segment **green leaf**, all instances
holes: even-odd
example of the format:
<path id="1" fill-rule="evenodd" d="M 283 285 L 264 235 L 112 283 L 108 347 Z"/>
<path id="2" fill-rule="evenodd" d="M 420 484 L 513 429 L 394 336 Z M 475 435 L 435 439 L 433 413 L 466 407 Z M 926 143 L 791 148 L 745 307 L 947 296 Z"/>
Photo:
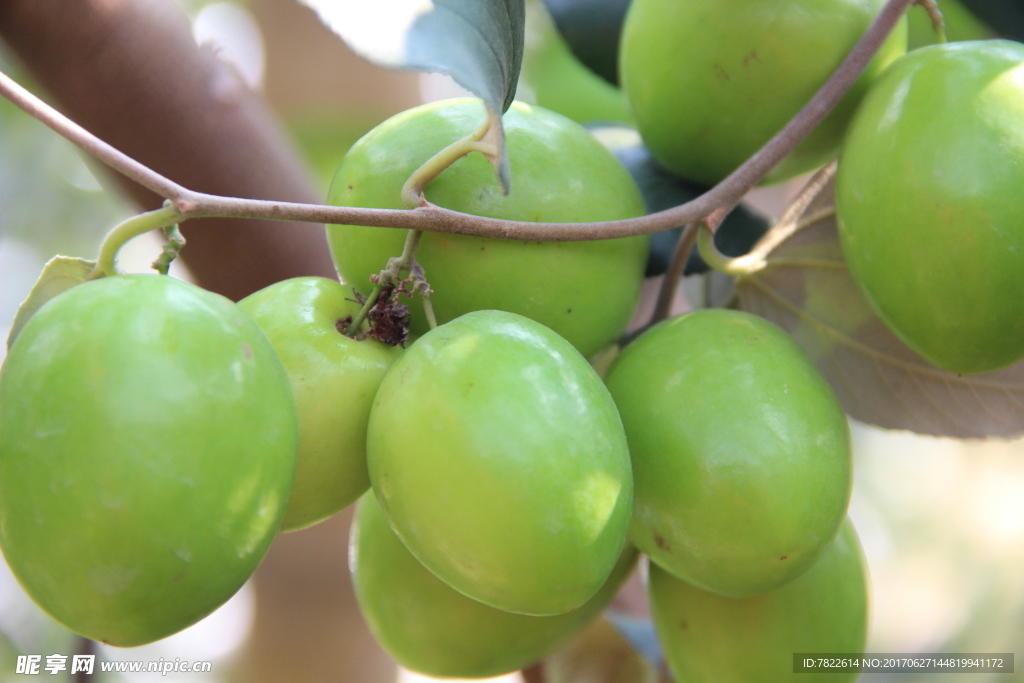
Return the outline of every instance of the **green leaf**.
<path id="1" fill-rule="evenodd" d="M 7 341 L 7 348 L 10 349 L 21 330 L 35 312 L 51 299 L 74 286 L 83 283 L 97 262 L 74 257 L 56 256 L 46 263 L 40 276 L 32 288 L 28 296 L 20 306 L 15 316 Z"/>
<path id="2" fill-rule="evenodd" d="M 508 188 L 508 166 L 500 118 L 514 99 L 523 56 L 525 24 L 525 0 L 299 0 L 316 11 L 324 23 L 362 57 L 379 65 L 392 68 L 409 68 L 448 74 L 460 85 L 478 96 L 485 102 L 492 125 L 489 141 L 497 144 L 502 153 L 494 165 L 503 185 Z"/>
<path id="3" fill-rule="evenodd" d="M 833 185 L 829 182 L 801 209 L 797 206 L 766 234 L 746 259 L 757 265 L 735 282 L 739 308 L 764 317 L 788 331 L 826 377 L 846 411 L 852 418 L 887 429 L 904 429 L 923 434 L 964 438 L 1012 437 L 1024 434 L 1024 362 L 990 373 L 962 376 L 934 367 L 902 343 L 873 312 L 846 267 L 836 226 Z"/>

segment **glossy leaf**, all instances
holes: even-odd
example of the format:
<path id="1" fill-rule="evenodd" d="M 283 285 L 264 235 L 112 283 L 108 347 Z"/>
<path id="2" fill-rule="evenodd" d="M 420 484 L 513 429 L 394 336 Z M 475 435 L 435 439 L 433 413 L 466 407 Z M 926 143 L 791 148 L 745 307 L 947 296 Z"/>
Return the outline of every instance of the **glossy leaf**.
<path id="1" fill-rule="evenodd" d="M 848 273 L 836 230 L 832 185 L 828 182 L 804 210 L 781 220 L 751 252 L 764 257 L 762 264 L 737 280 L 739 308 L 765 317 L 786 329 L 825 375 L 847 413 L 858 420 L 888 429 L 905 429 L 924 434 L 965 438 L 1010 437 L 1024 433 L 1024 362 L 993 373 L 963 376 L 935 368 L 907 347 L 876 316 Z"/>
<path id="2" fill-rule="evenodd" d="M 7 341 L 7 349 L 11 347 L 21 330 L 36 311 L 51 299 L 74 286 L 82 283 L 95 266 L 96 262 L 79 258 L 57 255 L 47 262 L 39 278 L 32 288 L 27 298 L 20 306 L 13 321 Z"/>
<path id="3" fill-rule="evenodd" d="M 501 159 L 496 168 L 506 190 L 509 186 L 508 167 L 499 117 L 511 104 L 514 98 L 523 56 L 525 13 L 523 0 L 402 0 L 398 2 L 367 2 L 363 0 L 299 0 L 316 11 L 324 23 L 362 57 L 379 65 L 392 68 L 406 68 L 445 73 L 485 102 L 492 122 L 491 141 L 499 145 Z"/>

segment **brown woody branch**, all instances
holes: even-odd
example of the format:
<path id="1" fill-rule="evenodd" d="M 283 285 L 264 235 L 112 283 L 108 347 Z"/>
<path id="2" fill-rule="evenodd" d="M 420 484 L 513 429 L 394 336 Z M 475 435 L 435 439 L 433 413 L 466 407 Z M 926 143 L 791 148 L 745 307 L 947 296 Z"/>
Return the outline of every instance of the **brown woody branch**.
<path id="1" fill-rule="evenodd" d="M 341 207 L 235 198 L 193 191 L 140 171 L 114 149 L 100 149 L 100 143 L 82 129 L 75 127 L 6 78 L 0 78 L 0 92 L 79 145 L 96 151 L 98 157 L 139 182 L 154 188 L 164 188 L 165 194 L 187 218 L 213 216 L 355 224 L 487 236 L 519 240 L 568 241 L 616 238 L 656 232 L 707 218 L 715 210 L 728 211 L 821 122 L 858 78 L 913 0 L 890 0 L 842 64 L 806 106 L 771 140 L 738 169 L 711 190 L 691 202 L 665 211 L 634 219 L 593 223 L 533 223 L 477 217 L 448 210 L 425 202 L 418 209 L 394 210 Z M 33 4 L 31 0 L 22 0 L 21 4 Z M 0 35 L 4 29 L 0 14 Z"/>

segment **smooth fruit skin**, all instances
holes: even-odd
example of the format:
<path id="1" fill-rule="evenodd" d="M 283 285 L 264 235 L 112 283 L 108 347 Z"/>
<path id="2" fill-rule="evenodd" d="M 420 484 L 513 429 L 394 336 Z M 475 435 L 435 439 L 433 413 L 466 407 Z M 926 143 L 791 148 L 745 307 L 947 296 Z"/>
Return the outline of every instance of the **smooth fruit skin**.
<path id="1" fill-rule="evenodd" d="M 623 349 L 605 379 L 619 409 L 628 438 L 634 473 L 634 509 L 630 538 L 653 561 L 682 580 L 723 595 L 740 598 L 770 590 L 805 571 L 837 533 L 850 500 L 852 471 L 847 418 L 819 372 L 785 333 L 764 320 L 745 313 L 716 309 L 691 313 L 660 323 Z"/>
<path id="2" fill-rule="evenodd" d="M 552 20 L 543 4 L 539 2 L 527 9 L 527 35 L 531 37 L 526 41 L 519 87 L 527 90 L 538 105 L 563 115 L 581 124 L 597 121 L 610 122 L 631 122 L 631 117 L 623 92 L 587 67 L 576 57 Z"/>
<path id="3" fill-rule="evenodd" d="M 984 373 L 1014 363 L 1024 355 L 1024 215 L 1021 189 L 1024 185 L 1024 45 L 1008 41 L 981 41 L 938 45 L 913 51 L 887 71 L 867 96 L 846 138 L 836 181 L 836 199 L 842 245 L 851 273 L 876 312 L 907 345 L 936 366 L 956 373 Z"/>
<path id="4" fill-rule="evenodd" d="M 565 614 L 545 617 L 527 616 L 498 610 L 471 599 L 451 588 L 419 563 L 390 528 L 374 496 L 368 493 L 359 503 L 354 521 L 350 555 L 353 582 L 362 613 L 375 637 L 382 647 L 404 667 L 433 677 L 484 678 L 505 674 L 528 666 L 558 649 L 605 608 L 636 564 L 638 553 L 630 544 L 624 548 L 611 574 L 596 595 L 579 608 Z"/>
<path id="5" fill-rule="evenodd" d="M 794 653 L 863 653 L 866 641 L 868 604 L 866 563 L 854 527 L 847 519 L 835 540 L 806 573 L 777 589 L 758 596 L 739 599 L 724 597 L 703 591 L 677 579 L 655 565 L 650 565 L 649 588 L 651 607 L 658 638 L 676 680 L 692 683 L 780 683 L 787 681 L 823 680 L 832 683 L 853 683 L 859 673 L 837 672 L 808 674 L 793 674 Z"/>
<path id="6" fill-rule="evenodd" d="M 497 609 L 539 616 L 561 614 L 577 608 L 592 597 L 608 577 L 625 541 L 632 500 L 632 478 L 626 440 L 615 406 L 596 373 L 573 347 L 544 326 L 518 315 L 494 310 L 469 313 L 422 336 L 391 368 L 380 387 L 371 412 L 368 435 L 368 463 L 374 492 L 393 528 L 416 558 L 457 591 Z"/>
<path id="7" fill-rule="evenodd" d="M 646 236 L 591 242 L 526 242 L 427 232 L 419 244 L 417 256 L 434 291 L 432 301 L 439 324 L 475 310 L 495 309 L 519 313 L 550 327 L 588 357 L 609 344 L 626 328 L 638 301 L 649 241 Z M 476 152 L 456 162 L 425 188 L 427 200 L 443 207 L 479 216 L 528 221 L 579 222 L 624 219 L 645 214 L 643 201 L 632 179 L 614 156 L 577 123 L 536 106 L 514 103 L 503 118 L 511 173 L 511 192 L 504 197 L 488 161 Z M 437 152 L 477 129 L 485 116 L 479 100 L 461 99 L 427 104 L 391 117 L 364 137 L 346 154 L 332 185 L 328 200 L 333 205 L 403 209 L 399 192 L 408 177 Z M 368 294 L 371 287 L 369 277 L 384 268 L 389 258 L 401 255 L 406 231 L 333 225 L 326 228 L 332 254 L 342 280 Z M 420 335 L 428 330 L 420 304 L 413 302 L 412 332 Z"/>
<path id="8" fill-rule="evenodd" d="M 756 152 L 801 109 L 844 59 L 882 7 L 885 0 L 633 0 L 625 20 L 620 55 L 620 74 L 636 123 L 647 147 L 666 168 L 689 180 L 709 185 L 716 184 Z M 871 81 L 906 50 L 906 24 L 902 20 L 857 83 L 827 118 L 771 173 L 770 180 L 779 181 L 822 165 L 837 153 L 846 127 Z"/>
<path id="9" fill-rule="evenodd" d="M 134 275 L 106 278 L 76 286 L 44 305 L 30 320 L 13 345 L 0 374 L 0 540 L 6 560 L 27 593 L 54 618 L 76 633 L 117 646 L 134 646 L 160 639 L 193 624 L 229 599 L 251 575 L 277 531 L 291 489 L 297 444 L 297 420 L 285 370 L 263 333 L 235 304 L 220 296 L 166 276 Z"/>
<path id="10" fill-rule="evenodd" d="M 369 338 L 358 341 L 343 334 L 345 319 L 356 315 L 361 306 L 352 299 L 351 291 L 336 281 L 319 277 L 303 277 L 276 283 L 240 301 L 239 305 L 261 328 L 270 340 L 288 372 L 299 418 L 299 448 L 294 485 L 281 529 L 285 531 L 306 527 L 322 520 L 355 502 L 370 486 L 366 462 L 366 430 L 373 398 L 387 370 L 403 350 Z"/>

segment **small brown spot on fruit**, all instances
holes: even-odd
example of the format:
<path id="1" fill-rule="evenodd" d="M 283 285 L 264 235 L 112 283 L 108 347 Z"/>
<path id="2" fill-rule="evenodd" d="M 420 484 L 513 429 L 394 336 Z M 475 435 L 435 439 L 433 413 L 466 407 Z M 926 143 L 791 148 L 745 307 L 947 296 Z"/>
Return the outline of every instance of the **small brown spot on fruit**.
<path id="1" fill-rule="evenodd" d="M 667 552 L 671 552 L 670 546 L 666 540 L 660 535 L 656 533 L 654 537 L 655 543 L 658 548 Z"/>
<path id="2" fill-rule="evenodd" d="M 681 629 L 688 629 L 688 622 L 685 620 L 681 620 L 679 625 Z"/>
<path id="3" fill-rule="evenodd" d="M 780 561 L 784 561 L 788 559 L 788 556 L 782 556 L 778 559 L 780 559 Z"/>
<path id="4" fill-rule="evenodd" d="M 242 346 L 242 350 L 244 355 L 247 360 L 252 360 L 253 354 L 252 350 L 248 343 L 243 342 Z"/>

